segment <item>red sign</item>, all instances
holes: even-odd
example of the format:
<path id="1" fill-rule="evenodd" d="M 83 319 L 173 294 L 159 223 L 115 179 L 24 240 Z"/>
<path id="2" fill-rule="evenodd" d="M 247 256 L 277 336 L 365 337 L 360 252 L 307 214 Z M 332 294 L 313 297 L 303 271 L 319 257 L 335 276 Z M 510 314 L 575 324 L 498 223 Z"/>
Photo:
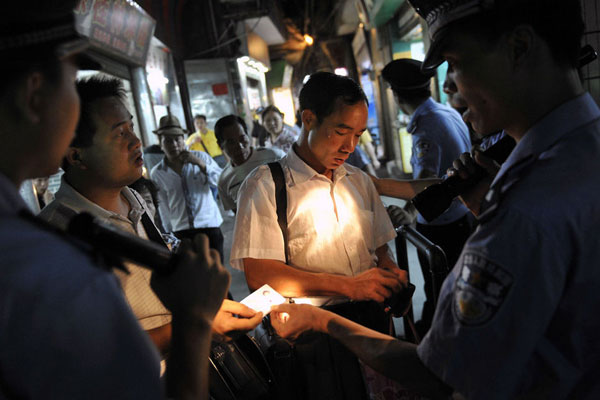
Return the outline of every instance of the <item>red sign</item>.
<path id="1" fill-rule="evenodd" d="M 217 84 L 213 84 L 212 87 L 213 94 L 216 96 L 223 95 L 227 95 L 228 93 L 228 88 L 227 83 L 221 83 Z"/>

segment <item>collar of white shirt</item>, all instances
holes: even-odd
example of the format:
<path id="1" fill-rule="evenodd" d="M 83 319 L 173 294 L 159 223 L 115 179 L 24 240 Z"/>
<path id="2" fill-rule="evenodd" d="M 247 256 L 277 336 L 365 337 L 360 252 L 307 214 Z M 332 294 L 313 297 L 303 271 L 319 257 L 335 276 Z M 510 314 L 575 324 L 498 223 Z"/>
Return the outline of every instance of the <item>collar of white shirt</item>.
<path id="1" fill-rule="evenodd" d="M 284 159 L 289 169 L 290 178 L 291 184 L 300 184 L 311 179 L 316 176 L 321 177 L 324 179 L 329 179 L 316 171 L 298 156 L 293 146 Z M 335 183 L 345 176 L 354 174 L 356 172 L 348 169 L 342 164 L 341 166 L 334 170 L 333 181 Z"/>

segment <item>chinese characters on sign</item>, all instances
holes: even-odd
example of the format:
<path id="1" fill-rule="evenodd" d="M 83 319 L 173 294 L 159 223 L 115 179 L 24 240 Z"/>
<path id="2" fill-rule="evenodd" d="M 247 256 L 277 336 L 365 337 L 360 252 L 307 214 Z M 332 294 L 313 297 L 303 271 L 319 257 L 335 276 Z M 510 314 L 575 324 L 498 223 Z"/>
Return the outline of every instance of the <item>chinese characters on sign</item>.
<path id="1" fill-rule="evenodd" d="M 128 0 L 81 0 L 75 10 L 77 26 L 78 31 L 89 38 L 94 48 L 141 66 L 145 64 L 150 42 L 154 32 L 155 22 L 144 10 L 132 1 Z"/>

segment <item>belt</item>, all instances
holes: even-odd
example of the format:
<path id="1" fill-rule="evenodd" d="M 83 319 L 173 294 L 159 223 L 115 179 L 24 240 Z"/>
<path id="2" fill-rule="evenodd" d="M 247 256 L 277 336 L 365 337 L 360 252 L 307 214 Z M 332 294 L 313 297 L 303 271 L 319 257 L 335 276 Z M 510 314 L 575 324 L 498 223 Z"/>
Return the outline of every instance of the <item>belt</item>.
<path id="1" fill-rule="evenodd" d="M 292 298 L 287 298 L 289 303 L 308 304 L 319 307 L 335 305 L 352 302 L 352 299 L 346 297 L 340 296 L 304 296 L 306 297 Z"/>

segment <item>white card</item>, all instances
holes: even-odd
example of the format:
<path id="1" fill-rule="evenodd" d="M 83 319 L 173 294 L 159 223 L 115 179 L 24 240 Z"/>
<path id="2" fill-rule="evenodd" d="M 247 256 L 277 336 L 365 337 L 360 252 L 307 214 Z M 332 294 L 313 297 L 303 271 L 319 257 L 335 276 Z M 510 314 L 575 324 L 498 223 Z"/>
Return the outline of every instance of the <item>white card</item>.
<path id="1" fill-rule="evenodd" d="M 271 306 L 285 303 L 286 299 L 280 294 L 272 288 L 269 285 L 265 284 L 242 300 L 241 303 L 251 308 L 256 311 L 262 312 L 266 316 L 270 311 Z"/>

